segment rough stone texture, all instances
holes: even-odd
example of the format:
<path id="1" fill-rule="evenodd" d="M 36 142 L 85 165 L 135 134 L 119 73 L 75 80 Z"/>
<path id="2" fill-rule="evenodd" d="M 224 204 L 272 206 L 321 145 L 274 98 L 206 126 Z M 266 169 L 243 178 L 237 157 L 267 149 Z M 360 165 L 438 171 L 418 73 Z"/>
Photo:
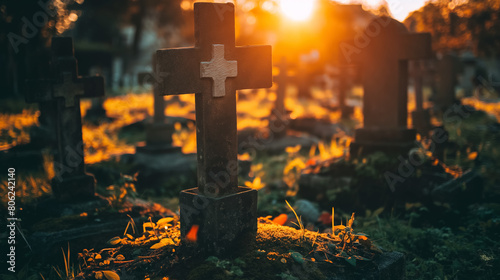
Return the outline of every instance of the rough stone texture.
<path id="1" fill-rule="evenodd" d="M 415 136 L 414 131 L 407 131 L 407 96 L 408 74 L 408 60 L 426 58 L 432 55 L 430 34 L 409 33 L 403 24 L 393 19 L 383 17 L 373 20 L 365 31 L 371 35 L 375 30 L 379 30 L 376 36 L 371 37 L 368 46 L 360 49 L 360 53 L 355 57 L 355 61 L 361 65 L 364 91 L 363 104 L 364 127 L 356 131 L 355 140 L 351 145 L 351 155 L 364 154 L 379 150 L 388 151 L 386 147 L 395 146 L 397 152 L 403 152 L 410 147 Z M 412 135 L 411 140 L 406 136 Z M 387 137 L 376 136 L 382 135 Z"/>
<path id="2" fill-rule="evenodd" d="M 220 197 L 211 197 L 205 196 L 196 188 L 183 191 L 180 195 L 180 208 L 181 236 L 185 237 L 195 224 L 199 228 L 197 238 L 197 242 L 202 249 L 219 254 L 229 253 L 239 249 L 240 244 L 246 240 L 250 241 L 253 236 L 254 239 L 257 228 L 257 191 L 249 188 L 239 187 L 237 193 Z"/>

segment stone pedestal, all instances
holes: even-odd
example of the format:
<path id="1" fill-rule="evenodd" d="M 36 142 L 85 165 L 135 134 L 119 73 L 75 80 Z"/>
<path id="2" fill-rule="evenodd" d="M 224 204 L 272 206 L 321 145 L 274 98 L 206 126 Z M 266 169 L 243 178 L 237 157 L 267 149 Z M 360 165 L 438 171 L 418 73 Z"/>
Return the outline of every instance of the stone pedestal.
<path id="1" fill-rule="evenodd" d="M 142 153 L 155 154 L 175 153 L 179 153 L 182 151 L 181 147 L 172 146 L 172 135 L 174 132 L 174 128 L 172 124 L 165 122 L 161 123 L 157 122 L 153 122 L 146 125 L 146 143 L 140 143 L 136 148 L 136 152 Z"/>
<path id="2" fill-rule="evenodd" d="M 185 190 L 180 193 L 180 211 L 181 235 L 184 240 L 193 226 L 198 226 L 197 242 L 203 251 L 210 253 L 220 254 L 233 252 L 237 250 L 241 247 L 242 242 L 247 242 L 254 238 L 257 230 L 257 191 L 249 188 L 239 187 L 238 192 L 220 197 L 209 197 L 200 193 L 197 188 Z"/>
<path id="3" fill-rule="evenodd" d="M 378 151 L 384 152 L 390 154 L 401 154 L 406 155 L 413 146 L 416 139 L 416 129 L 397 128 L 393 129 L 383 128 L 363 128 L 355 130 L 355 141 L 350 146 L 350 152 L 351 156 L 355 157 L 359 155 L 366 155 Z"/>
<path id="4" fill-rule="evenodd" d="M 85 175 L 66 177 L 68 178 L 53 178 L 51 184 L 53 192 L 57 200 L 62 201 L 81 201 L 93 199 L 95 195 L 95 187 L 96 181 L 93 175 L 89 174 L 83 174 Z"/>

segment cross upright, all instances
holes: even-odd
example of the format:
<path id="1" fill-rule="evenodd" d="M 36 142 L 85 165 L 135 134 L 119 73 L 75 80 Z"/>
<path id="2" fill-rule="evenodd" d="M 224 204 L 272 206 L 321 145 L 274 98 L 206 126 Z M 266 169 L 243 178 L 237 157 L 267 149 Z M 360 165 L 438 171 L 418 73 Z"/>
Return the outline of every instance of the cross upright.
<path id="1" fill-rule="evenodd" d="M 417 131 L 417 132 L 423 136 L 427 134 L 432 128 L 430 115 L 429 111 L 424 109 L 423 104 L 424 100 L 423 95 L 423 81 L 425 74 L 425 68 L 424 70 L 425 61 L 421 60 L 415 60 L 410 63 L 410 74 L 413 80 L 413 85 L 415 97 L 415 109 L 412 113 L 412 120 L 413 126 Z"/>
<path id="2" fill-rule="evenodd" d="M 292 65 L 288 61 L 284 55 L 280 60 L 275 66 L 279 69 L 279 73 L 273 77 L 273 82 L 277 85 L 276 92 L 276 98 L 272 112 L 269 121 L 269 125 L 270 133 L 276 138 L 284 137 L 286 134 L 286 125 L 288 122 L 288 117 L 285 105 L 286 93 L 287 86 L 291 79 L 291 77 L 289 74 L 289 70 Z"/>
<path id="3" fill-rule="evenodd" d="M 221 4 L 215 3 L 194 3 L 195 32 L 195 44 L 193 48 L 157 50 L 157 71 L 166 75 L 159 86 L 159 94 L 163 95 L 195 93 L 198 173 L 197 188 L 182 191 L 180 196 L 181 214 L 181 233 L 183 237 L 195 226 L 199 226 L 198 235 L 198 242 L 208 250 L 220 253 L 235 247 L 244 234 L 256 232 L 256 191 L 238 186 L 237 173 L 237 153 L 236 90 L 271 87 L 272 79 L 271 46 L 255 46 L 235 47 L 235 27 L 234 4 L 230 3 Z"/>
<path id="4" fill-rule="evenodd" d="M 362 153 L 370 153 L 374 151 L 405 152 L 412 146 L 416 133 L 413 129 L 407 129 L 407 113 L 408 60 L 430 58 L 432 54 L 430 33 L 409 33 L 405 26 L 396 20 L 386 17 L 382 17 L 372 21 L 366 29 L 365 34 L 374 34 L 369 39 L 368 45 L 361 49 L 356 59 L 361 66 L 364 93 L 363 102 L 364 128 L 356 130 L 355 141 L 351 145 L 351 154 L 356 155 L 360 152 L 360 147 Z"/>
<path id="5" fill-rule="evenodd" d="M 281 116 L 285 116 L 286 112 L 285 103 L 286 89 L 291 77 L 289 75 L 288 71 L 291 66 L 288 62 L 286 57 L 282 56 L 279 62 L 276 66 L 279 70 L 279 74 L 274 77 L 274 81 L 277 85 L 276 94 L 276 98 L 274 108 Z"/>
<path id="6" fill-rule="evenodd" d="M 104 95 L 104 79 L 100 77 L 78 77 L 77 62 L 74 56 L 73 43 L 71 38 L 67 37 L 52 38 L 51 52 L 52 56 L 50 68 L 51 78 L 43 81 L 27 81 L 27 94 L 26 98 L 28 102 L 41 102 L 52 101 L 56 103 L 56 140 L 57 144 L 54 159 L 55 176 L 52 181 L 52 187 L 55 197 L 61 201 L 74 201 L 94 198 L 95 192 L 95 181 L 94 176 L 85 172 L 80 104 L 79 99 L 83 97 L 98 97 Z"/>

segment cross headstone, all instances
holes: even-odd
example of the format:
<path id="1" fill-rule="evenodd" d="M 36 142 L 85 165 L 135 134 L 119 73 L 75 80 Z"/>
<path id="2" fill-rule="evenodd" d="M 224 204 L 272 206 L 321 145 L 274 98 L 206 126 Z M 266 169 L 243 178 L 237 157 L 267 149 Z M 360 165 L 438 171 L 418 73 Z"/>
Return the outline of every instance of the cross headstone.
<path id="1" fill-rule="evenodd" d="M 474 55 L 470 52 L 467 52 L 462 55 L 461 60 L 461 61 L 463 65 L 463 71 L 461 79 L 460 85 L 464 91 L 464 95 L 467 96 L 472 96 L 475 88 L 473 81 L 475 77 L 476 73 L 477 64 L 478 62 Z"/>
<path id="2" fill-rule="evenodd" d="M 105 97 L 100 97 L 96 98 L 91 98 L 91 107 L 85 112 L 84 120 L 93 123 L 97 124 L 103 122 L 110 122 L 114 120 L 114 118 L 109 117 L 104 106 Z M 97 75 L 102 75 L 104 71 L 100 66 L 96 66 L 90 68 L 89 74 L 92 76 Z"/>
<path id="3" fill-rule="evenodd" d="M 291 66 L 291 64 L 287 61 L 286 57 L 282 57 L 279 62 L 276 66 L 279 70 L 278 75 L 274 76 L 273 81 L 277 84 L 276 93 L 276 98 L 269 122 L 270 122 L 270 133 L 272 133 L 274 138 L 278 138 L 282 137 L 286 135 L 286 125 L 282 125 L 287 123 L 288 118 L 288 114 L 286 110 L 285 105 L 286 91 L 289 83 L 291 82 L 292 78 L 288 73 Z"/>
<path id="4" fill-rule="evenodd" d="M 192 230 L 197 229 L 198 244 L 206 250 L 217 253 L 221 253 L 238 248 L 237 244 L 247 237 L 256 234 L 256 217 L 257 191 L 238 186 L 237 167 L 236 90 L 267 87 L 272 86 L 271 46 L 257 46 L 235 47 L 235 27 L 234 4 L 194 3 L 195 32 L 195 46 L 190 48 L 157 50 L 157 71 L 167 75 L 160 84 L 159 95 L 195 93 L 197 141 L 198 180 L 197 187 L 180 192 L 180 203 L 181 234 L 183 238 Z"/>
<path id="5" fill-rule="evenodd" d="M 412 146 L 416 136 L 415 130 L 407 128 L 407 108 L 408 60 L 427 58 L 432 55 L 430 34 L 414 33 L 409 33 L 403 24 L 393 19 L 386 17 L 382 17 L 372 21 L 366 29 L 365 34 L 376 34 L 369 38 L 369 42 L 364 48 L 360 48 L 356 60 L 360 65 L 364 90 L 363 103 L 364 127 L 355 131 L 355 141 L 350 145 L 351 155 L 365 154 L 377 151 L 404 153 L 408 151 Z"/>
<path id="6" fill-rule="evenodd" d="M 427 135 L 432 128 L 429 110 L 424 109 L 423 100 L 423 82 L 425 74 L 424 61 L 420 60 L 415 60 L 410 63 L 410 74 L 412 78 L 413 82 L 414 91 L 415 97 L 415 109 L 412 113 L 412 118 L 413 126 L 419 134 L 423 135 Z"/>
<path id="7" fill-rule="evenodd" d="M 53 193 L 58 200 L 67 202 L 94 198 L 95 192 L 95 177 L 85 171 L 80 104 L 79 99 L 83 97 L 98 97 L 104 95 L 104 79 L 100 77 L 78 77 L 77 62 L 75 58 L 72 39 L 68 37 L 53 38 L 51 47 L 52 57 L 50 70 L 52 78 L 47 80 L 27 83 L 28 91 L 27 102 L 55 102 L 56 116 L 55 120 L 57 145 L 54 157 L 54 166 L 55 176 L 51 182 Z"/>
<path id="8" fill-rule="evenodd" d="M 437 93 L 434 97 L 434 101 L 435 105 L 439 110 L 444 111 L 449 108 L 454 104 L 458 102 L 455 95 L 456 91 L 456 87 L 458 82 L 458 76 L 461 67 L 460 62 L 457 56 L 450 54 L 445 54 L 437 63 Z"/>
<path id="9" fill-rule="evenodd" d="M 350 106 L 346 104 L 347 94 L 349 90 L 350 84 L 349 86 L 350 76 L 350 68 L 346 65 L 338 65 L 338 73 L 339 74 L 335 75 L 338 81 L 337 83 L 338 101 L 338 105 L 341 112 L 341 119 L 349 119 L 354 112 L 354 107 Z"/>
<path id="10" fill-rule="evenodd" d="M 138 76 L 139 85 L 152 84 L 153 88 L 153 101 L 154 109 L 152 122 L 146 124 L 146 141 L 145 145 L 140 145 L 136 147 L 136 151 L 139 152 L 153 154 L 164 154 L 168 153 L 181 152 L 181 147 L 176 147 L 172 145 L 172 135 L 174 132 L 174 124 L 168 121 L 165 115 L 165 111 L 166 103 L 163 95 L 159 94 L 158 86 L 161 80 L 156 71 L 156 62 L 155 55 L 153 55 L 153 73 L 145 72 L 139 73 Z"/>

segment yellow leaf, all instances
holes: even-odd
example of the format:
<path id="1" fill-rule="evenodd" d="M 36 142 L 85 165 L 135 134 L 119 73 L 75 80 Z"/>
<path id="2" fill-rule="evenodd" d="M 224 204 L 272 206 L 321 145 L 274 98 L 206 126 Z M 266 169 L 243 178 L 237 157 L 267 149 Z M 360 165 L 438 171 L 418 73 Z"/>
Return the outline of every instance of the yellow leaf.
<path id="1" fill-rule="evenodd" d="M 160 242 L 158 243 L 157 243 L 151 246 L 150 249 L 157 250 L 155 249 L 159 249 L 168 245 L 161 242 Z"/>
<path id="2" fill-rule="evenodd" d="M 115 272 L 111 271 L 102 271 L 102 272 L 104 276 L 107 280 L 120 280 L 120 277 Z"/>
<path id="3" fill-rule="evenodd" d="M 154 228 L 155 226 L 155 224 L 151 222 L 146 222 L 144 223 L 143 224 L 143 231 L 146 232 L 146 228 Z"/>
<path id="4" fill-rule="evenodd" d="M 168 223 L 170 223 L 175 219 L 172 217 L 165 217 L 167 218 L 163 218 L 157 221 L 156 226 L 158 228 L 162 228 L 168 225 L 170 224 Z"/>
<path id="5" fill-rule="evenodd" d="M 95 273 L 95 279 L 103 279 L 103 273 L 99 271 Z"/>
<path id="6" fill-rule="evenodd" d="M 301 149 L 301 145 L 298 145 L 294 147 L 286 147 L 285 151 L 290 154 L 296 153 Z"/>
<path id="7" fill-rule="evenodd" d="M 473 152 L 469 154 L 468 157 L 469 160 L 475 160 L 477 158 L 478 154 L 477 152 Z"/>
<path id="8" fill-rule="evenodd" d="M 108 244 L 112 245 L 116 245 L 120 243 L 121 242 L 121 238 L 119 237 L 115 237 L 111 238 L 108 242 Z"/>

